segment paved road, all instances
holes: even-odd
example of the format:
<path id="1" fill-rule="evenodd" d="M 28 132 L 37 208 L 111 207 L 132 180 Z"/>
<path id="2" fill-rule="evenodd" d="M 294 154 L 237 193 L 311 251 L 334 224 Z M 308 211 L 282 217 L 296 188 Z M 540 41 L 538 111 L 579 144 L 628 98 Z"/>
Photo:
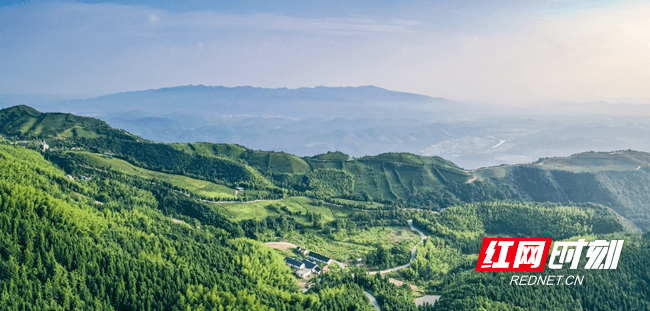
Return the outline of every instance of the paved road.
<path id="1" fill-rule="evenodd" d="M 366 291 L 364 291 L 365 295 L 369 298 L 372 305 L 379 311 L 381 311 L 381 309 L 375 297 L 370 293 Z"/>
<path id="2" fill-rule="evenodd" d="M 379 273 L 381 274 L 385 274 L 399 270 L 410 266 L 412 261 L 414 261 L 417 253 L 417 244 L 412 248 L 411 253 L 411 257 L 410 261 L 406 264 L 388 269 L 379 271 L 371 271 L 367 273 L 371 274 L 371 275 Z M 419 233 L 421 237 L 421 242 L 428 237 L 422 232 L 413 226 L 413 221 L 409 219 L 408 222 L 410 229 Z"/>
<path id="3" fill-rule="evenodd" d="M 427 238 L 427 236 L 421 231 L 415 227 L 414 228 L 413 222 L 410 218 L 407 222 L 411 230 L 415 231 L 419 233 L 421 237 L 421 240 L 423 240 Z"/>

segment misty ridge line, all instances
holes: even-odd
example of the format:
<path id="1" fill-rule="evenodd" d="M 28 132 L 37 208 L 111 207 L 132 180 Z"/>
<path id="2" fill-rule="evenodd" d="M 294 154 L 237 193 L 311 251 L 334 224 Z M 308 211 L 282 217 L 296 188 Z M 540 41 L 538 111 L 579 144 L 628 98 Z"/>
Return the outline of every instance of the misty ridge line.
<path id="1" fill-rule="evenodd" d="M 499 107 L 455 101 L 411 93 L 397 92 L 373 86 L 343 87 L 266 88 L 247 86 L 236 87 L 189 85 L 119 93 L 90 98 L 52 101 L 6 96 L 0 98 L 5 105 L 26 104 L 42 111 L 56 111 L 100 118 L 112 126 L 158 142 L 193 142 L 234 143 L 254 149 L 282 151 L 301 156 L 311 156 L 332 151 L 340 151 L 356 158 L 388 152 L 407 152 L 428 156 L 440 156 L 468 169 L 504 164 L 531 163 L 543 157 L 565 156 L 588 151 L 640 150 L 650 152 L 647 105 L 611 105 L 607 104 L 555 105 L 559 110 L 543 106 L 524 108 Z"/>

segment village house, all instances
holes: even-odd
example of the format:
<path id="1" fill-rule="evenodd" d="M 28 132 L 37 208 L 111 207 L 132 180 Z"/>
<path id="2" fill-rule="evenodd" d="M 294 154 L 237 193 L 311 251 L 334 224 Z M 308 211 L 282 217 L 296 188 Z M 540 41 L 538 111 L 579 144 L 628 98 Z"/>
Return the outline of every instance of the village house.
<path id="1" fill-rule="evenodd" d="M 316 261 L 324 263 L 325 265 L 329 265 L 332 261 L 332 259 L 330 258 L 314 252 L 312 251 L 310 251 L 308 257 L 308 258 L 313 260 Z"/>
<path id="2" fill-rule="evenodd" d="M 311 275 L 312 271 L 313 270 L 305 268 L 303 269 L 297 270 L 296 273 L 299 277 L 304 278 L 309 277 L 307 276 Z"/>
<path id="3" fill-rule="evenodd" d="M 319 265 L 312 261 L 305 259 L 299 262 L 296 258 L 285 257 L 284 259 L 286 264 L 291 267 L 297 270 L 296 273 L 299 277 L 304 278 L 308 277 L 312 274 L 320 275 L 323 270 Z"/>
<path id="4" fill-rule="evenodd" d="M 295 269 L 303 269 L 305 268 L 305 264 L 304 263 L 293 258 L 287 257 L 284 258 L 286 264 L 291 267 Z"/>
<path id="5" fill-rule="evenodd" d="M 305 269 L 308 269 L 312 271 L 312 273 L 319 275 L 321 271 L 321 268 L 315 263 L 309 260 L 305 259 L 303 259 L 302 262 L 305 266 Z"/>

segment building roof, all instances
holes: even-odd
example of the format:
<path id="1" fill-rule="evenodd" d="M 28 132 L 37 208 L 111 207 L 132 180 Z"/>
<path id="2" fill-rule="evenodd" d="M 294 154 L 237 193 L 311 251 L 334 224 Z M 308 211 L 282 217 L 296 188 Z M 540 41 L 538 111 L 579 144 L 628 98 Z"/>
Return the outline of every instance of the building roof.
<path id="1" fill-rule="evenodd" d="M 319 254 L 314 252 L 310 252 L 309 255 L 309 256 L 321 261 L 325 262 L 329 262 L 331 260 L 330 258 Z"/>
<path id="2" fill-rule="evenodd" d="M 312 269 L 319 266 L 315 263 L 309 260 L 305 259 L 303 259 L 302 262 L 303 263 L 305 264 L 305 268 L 310 269 Z"/>
<path id="3" fill-rule="evenodd" d="M 293 258 L 287 257 L 284 258 L 284 259 L 286 263 L 294 266 L 298 266 L 299 267 L 303 265 L 303 262 L 297 260 Z"/>

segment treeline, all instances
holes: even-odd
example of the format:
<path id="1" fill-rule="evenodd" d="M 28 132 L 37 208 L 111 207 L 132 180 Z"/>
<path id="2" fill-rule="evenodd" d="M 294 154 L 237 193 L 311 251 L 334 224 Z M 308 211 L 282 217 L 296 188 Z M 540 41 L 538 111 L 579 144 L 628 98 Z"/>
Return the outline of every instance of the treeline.
<path id="1" fill-rule="evenodd" d="M 273 185 L 255 170 L 249 167 L 243 162 L 224 157 L 211 157 L 192 154 L 178 150 L 167 144 L 118 139 L 109 136 L 96 138 L 80 138 L 68 141 L 54 142 L 53 145 L 62 144 L 71 146 L 80 145 L 100 153 L 112 153 L 117 157 L 121 158 L 133 164 L 144 168 L 168 173 L 179 174 L 229 185 L 237 184 L 248 189 L 265 189 Z"/>

